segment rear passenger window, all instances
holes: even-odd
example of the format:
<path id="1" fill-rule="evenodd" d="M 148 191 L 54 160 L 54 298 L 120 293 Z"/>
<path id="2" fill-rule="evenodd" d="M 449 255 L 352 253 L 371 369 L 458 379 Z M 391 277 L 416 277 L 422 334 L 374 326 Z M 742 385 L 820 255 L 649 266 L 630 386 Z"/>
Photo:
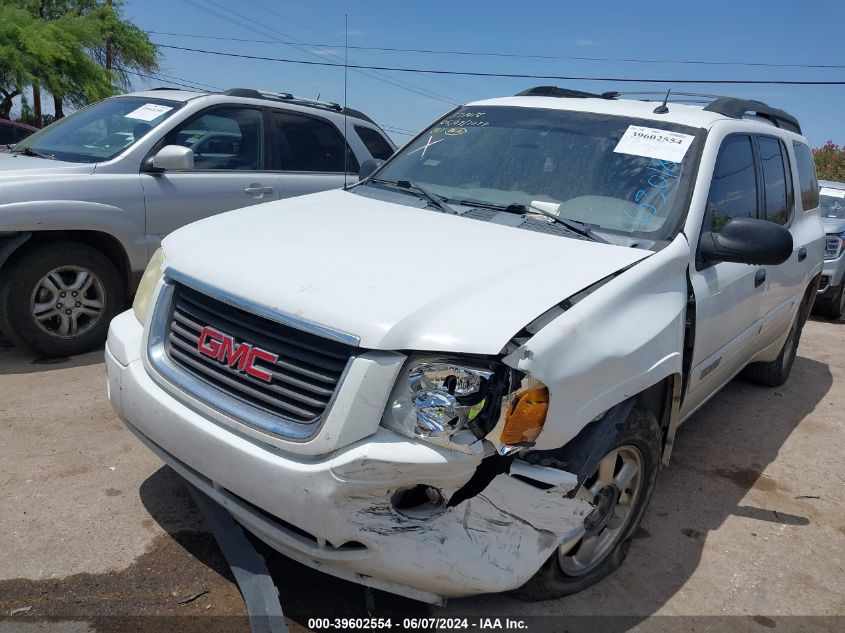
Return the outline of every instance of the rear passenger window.
<path id="1" fill-rule="evenodd" d="M 383 160 L 388 158 L 395 152 L 390 144 L 380 133 L 373 129 L 361 126 L 353 126 L 356 132 L 373 158 Z"/>
<path id="2" fill-rule="evenodd" d="M 757 184 L 751 138 L 747 135 L 730 135 L 724 140 L 717 158 L 707 203 L 704 230 L 719 232 L 729 220 L 739 217 L 757 217 Z"/>
<path id="3" fill-rule="evenodd" d="M 280 167 L 281 171 L 308 172 L 333 172 L 344 173 L 344 152 L 348 151 L 346 166 L 349 172 L 357 172 L 359 168 L 355 157 L 348 149 L 341 134 L 332 124 L 326 121 L 308 116 L 295 115 L 281 112 L 275 112 Z"/>
<path id="4" fill-rule="evenodd" d="M 805 211 L 817 208 L 819 204 L 818 184 L 812 152 L 808 146 L 802 143 L 797 142 L 793 142 L 794 153 L 795 152 L 802 206 Z"/>
<path id="5" fill-rule="evenodd" d="M 790 199 L 787 181 L 791 182 L 791 175 L 788 170 L 788 163 L 785 164 L 781 142 L 776 138 L 764 136 L 758 136 L 758 145 L 763 174 L 765 194 L 765 214 L 764 219 L 780 224 L 785 224 L 790 216 Z"/>

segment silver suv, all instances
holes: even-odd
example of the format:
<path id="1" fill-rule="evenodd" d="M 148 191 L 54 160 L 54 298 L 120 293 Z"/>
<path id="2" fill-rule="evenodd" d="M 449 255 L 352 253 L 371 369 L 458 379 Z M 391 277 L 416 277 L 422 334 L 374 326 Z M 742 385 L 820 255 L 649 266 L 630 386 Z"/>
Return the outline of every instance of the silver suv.
<path id="1" fill-rule="evenodd" d="M 158 89 L 108 99 L 72 114 L 15 145 L 10 154 L 0 154 L 0 331 L 17 344 L 49 357 L 83 352 L 104 342 L 110 319 L 124 308 L 148 261 L 165 235 L 188 223 L 232 209 L 343 186 L 357 180 L 359 171 L 371 172 L 377 161 L 388 158 L 396 147 L 371 119 L 359 112 L 334 104 L 248 89 L 235 89 L 217 94 Z M 249 245 L 232 243 L 233 253 Z"/>

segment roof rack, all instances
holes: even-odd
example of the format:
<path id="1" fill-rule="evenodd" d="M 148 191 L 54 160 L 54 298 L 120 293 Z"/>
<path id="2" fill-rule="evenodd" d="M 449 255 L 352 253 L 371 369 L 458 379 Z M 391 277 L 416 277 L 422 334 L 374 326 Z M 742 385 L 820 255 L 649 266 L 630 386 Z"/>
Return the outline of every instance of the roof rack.
<path id="1" fill-rule="evenodd" d="M 339 112 L 343 111 L 342 105 L 332 102 L 326 102 L 297 97 L 290 93 L 259 90 L 244 88 L 234 88 L 226 91 L 222 94 L 229 96 L 263 99 L 292 102 L 297 104 L 323 108 Z"/>
<path id="2" fill-rule="evenodd" d="M 801 134 L 800 124 L 795 117 L 782 110 L 771 107 L 760 101 L 726 97 L 719 97 L 703 108 L 707 111 L 714 112 L 733 118 L 741 119 L 747 112 L 768 120 L 777 127 Z"/>
<path id="3" fill-rule="evenodd" d="M 703 110 L 738 119 L 749 113 L 768 120 L 777 127 L 801 134 L 800 124 L 795 117 L 782 110 L 770 106 L 760 101 L 730 97 L 705 93 L 685 92 L 671 92 L 668 96 L 668 101 L 706 104 Z M 515 96 L 545 96 L 567 98 L 590 98 L 615 99 L 621 96 L 635 95 L 658 96 L 666 99 L 666 93 L 661 91 L 626 91 L 622 92 L 612 91 L 597 94 L 553 86 L 539 86 L 520 92 Z"/>
<path id="4" fill-rule="evenodd" d="M 341 113 L 345 112 L 348 116 L 362 120 L 372 124 L 377 125 L 372 119 L 365 114 L 357 110 L 350 108 L 345 108 L 338 103 L 313 100 L 296 96 L 290 93 L 259 90 L 247 88 L 233 88 L 221 93 L 228 96 L 270 100 L 291 103 L 296 105 L 319 108 L 336 112 Z"/>
<path id="5" fill-rule="evenodd" d="M 612 92 L 607 92 L 599 94 L 557 87 L 558 86 L 539 86 L 530 88 L 516 94 L 515 96 L 543 96 L 561 98 L 590 98 L 613 99 L 620 93 Z"/>

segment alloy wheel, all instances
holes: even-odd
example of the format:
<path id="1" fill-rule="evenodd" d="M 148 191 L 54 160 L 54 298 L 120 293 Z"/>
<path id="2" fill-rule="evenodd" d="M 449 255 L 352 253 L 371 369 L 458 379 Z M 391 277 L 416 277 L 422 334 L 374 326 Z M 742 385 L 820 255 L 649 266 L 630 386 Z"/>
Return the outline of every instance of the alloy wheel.
<path id="1" fill-rule="evenodd" d="M 62 266 L 52 270 L 39 280 L 32 292 L 30 305 L 31 315 L 37 325 L 49 335 L 59 338 L 74 338 L 84 334 L 96 325 L 102 317 L 106 299 L 104 284 L 91 270 L 78 266 Z"/>
<path id="2" fill-rule="evenodd" d="M 596 568 L 616 546 L 626 533 L 634 516 L 638 500 L 643 491 L 644 461 L 641 452 L 635 446 L 625 445 L 612 450 L 600 461 L 597 472 L 585 481 L 577 496 L 591 502 L 595 507 L 585 519 L 579 535 L 569 540 L 558 549 L 558 563 L 562 571 L 569 576 L 582 576 Z"/>

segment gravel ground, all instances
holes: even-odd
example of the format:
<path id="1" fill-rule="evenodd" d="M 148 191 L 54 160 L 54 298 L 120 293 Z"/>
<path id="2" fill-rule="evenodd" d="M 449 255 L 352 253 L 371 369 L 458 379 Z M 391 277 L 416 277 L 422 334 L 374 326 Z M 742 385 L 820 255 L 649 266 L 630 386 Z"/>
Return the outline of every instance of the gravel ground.
<path id="1" fill-rule="evenodd" d="M 375 615 L 384 617 L 447 616 L 520 617 L 543 614 L 528 630 L 564 630 L 562 615 L 568 630 L 577 630 L 579 622 L 615 631 L 742 630 L 845 631 L 845 427 L 845 323 L 814 319 L 807 323 L 791 379 L 780 389 L 767 389 L 736 379 L 680 429 L 671 464 L 660 473 L 656 493 L 623 567 L 591 590 L 565 599 L 529 604 L 501 595 L 451 601 L 441 609 L 375 591 Z M 225 562 L 180 480 L 132 437 L 112 412 L 105 395 L 105 374 L 101 351 L 58 361 L 40 361 L 0 342 L 0 617 L 0 631 L 249 631 L 242 601 Z M 265 550 L 277 582 L 291 631 L 303 631 L 308 618 L 367 615 L 364 589 L 317 573 Z M 602 620 L 579 619 L 573 616 L 602 616 Z"/>

